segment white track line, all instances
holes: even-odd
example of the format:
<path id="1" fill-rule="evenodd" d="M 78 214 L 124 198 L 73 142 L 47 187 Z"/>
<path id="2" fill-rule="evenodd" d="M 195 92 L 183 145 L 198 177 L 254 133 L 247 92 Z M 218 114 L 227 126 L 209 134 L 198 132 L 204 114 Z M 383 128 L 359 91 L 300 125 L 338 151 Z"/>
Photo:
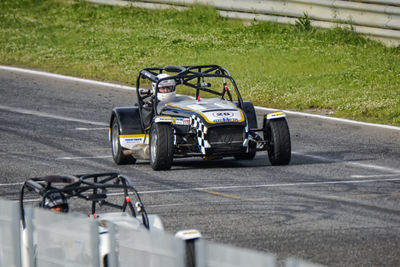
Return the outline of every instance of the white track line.
<path id="1" fill-rule="evenodd" d="M 19 185 L 17 186 L 24 184 L 22 182 L 20 183 L 14 183 L 4 184 L 0 184 L 0 186 L 15 186 Z"/>
<path id="2" fill-rule="evenodd" d="M 72 160 L 85 159 L 89 159 L 104 158 L 110 158 L 113 156 L 90 156 L 86 157 L 60 157 L 55 159 L 60 160 Z"/>
<path id="3" fill-rule="evenodd" d="M 99 127 L 97 128 L 76 128 L 76 130 L 83 131 L 87 131 L 102 130 L 107 130 L 110 128 L 104 127 Z"/>
<path id="4" fill-rule="evenodd" d="M 220 186 L 208 187 L 203 187 L 183 189 L 156 190 L 144 191 L 139 191 L 139 194 L 143 194 L 166 193 L 170 193 L 177 192 L 175 193 L 184 192 L 198 191 L 209 190 L 228 190 L 250 188 L 258 188 L 281 187 L 286 187 L 309 186 L 329 185 L 340 184 L 351 184 L 368 183 L 387 182 L 396 181 L 400 181 L 400 178 L 389 178 L 385 179 L 377 179 L 355 180 L 334 181 L 314 182 L 287 183 L 271 184 L 245 185 Z"/>
<path id="5" fill-rule="evenodd" d="M 83 123 L 89 124 L 106 126 L 107 124 L 103 123 L 84 120 L 62 116 L 54 115 L 46 113 L 29 110 L 19 108 L 7 107 L 0 104 L 0 109 L 19 113 L 33 115 L 37 116 L 50 118 Z M 372 164 L 345 161 L 344 164 L 351 165 L 364 168 L 373 169 L 381 171 L 385 171 L 395 173 L 400 173 L 400 169 L 393 168 L 380 166 Z M 314 155 L 307 154 L 296 152 L 292 152 L 292 154 L 311 158 L 323 161 L 331 162 L 332 161 L 340 163 L 342 161 Z M 102 158 L 108 158 L 112 156 L 93 156 L 91 157 L 61 157 L 56 159 L 61 160 L 71 160 L 79 159 Z M 84 129 L 86 130 L 101 129 L 103 130 L 108 128 L 75 128 L 80 130 Z"/>
<path id="6" fill-rule="evenodd" d="M 391 178 L 389 179 L 379 179 L 357 180 L 334 181 L 316 182 L 311 182 L 291 183 L 269 184 L 248 185 L 228 186 L 201 187 L 193 188 L 170 189 L 160 190 L 138 191 L 139 194 L 153 194 L 176 193 L 181 193 L 198 191 L 203 192 L 203 191 L 222 190 L 232 190 L 250 188 L 259 188 L 282 187 L 287 187 L 310 186 L 330 185 L 345 184 L 351 184 L 370 183 L 387 182 L 396 181 L 400 181 L 400 178 Z M 109 193 L 108 196 L 116 196 L 123 195 L 123 193 Z"/>
<path id="7" fill-rule="evenodd" d="M 5 66 L 0 65 L 0 69 L 4 70 L 37 75 L 66 80 L 73 81 L 81 82 L 85 83 L 110 87 L 119 89 L 128 90 L 136 90 L 135 87 L 126 86 L 103 82 L 85 79 L 68 76 L 39 71 L 32 70 L 13 67 Z M 325 120 L 329 120 L 347 123 L 359 125 L 376 127 L 381 128 L 393 130 L 400 131 L 400 127 L 378 124 L 368 123 L 338 118 L 306 113 L 286 110 L 282 110 L 288 114 L 297 115 L 316 118 Z M 269 111 L 276 111 L 276 109 L 261 107 L 256 106 L 255 108 L 260 110 Z"/>
<path id="8" fill-rule="evenodd" d="M 342 163 L 347 165 L 351 165 L 363 168 L 372 169 L 380 171 L 382 171 L 394 173 L 400 173 L 400 169 L 393 168 L 389 167 L 387 167 L 371 164 L 362 163 L 349 161 L 345 161 L 337 160 L 320 156 L 313 155 L 302 153 L 296 152 L 292 152 L 293 155 L 299 155 L 305 157 L 316 159 L 321 161 L 328 162 Z"/>
<path id="9" fill-rule="evenodd" d="M 387 167 L 379 166 L 372 164 L 368 164 L 356 162 L 345 162 L 346 164 L 355 166 L 365 168 L 373 169 L 381 171 L 396 173 L 400 174 L 400 169 L 398 169 Z"/>
<path id="10" fill-rule="evenodd" d="M 351 175 L 352 178 L 371 178 L 386 177 L 396 177 L 400 175 L 400 174 L 385 174 L 381 175 Z"/>
<path id="11" fill-rule="evenodd" d="M 286 110 L 280 110 L 288 114 L 296 115 L 315 118 L 326 120 L 336 121 L 339 122 L 352 124 L 365 126 L 369 126 L 393 130 L 400 131 L 400 127 L 387 125 L 370 123 L 356 121 L 352 120 L 326 116 L 314 114 L 299 112 L 292 111 Z M 268 111 L 278 111 L 278 109 L 269 108 L 261 107 L 255 107 L 256 109 Z"/>
<path id="12" fill-rule="evenodd" d="M 86 120 L 69 117 L 56 115 L 42 112 L 37 112 L 39 111 L 25 109 L 12 107 L 1 105 L 0 106 L 0 110 L 2 110 L 17 113 L 42 117 L 67 121 L 77 122 L 81 123 L 94 125 L 101 126 L 108 126 L 108 124 L 106 123 L 97 122 Z"/>
<path id="13" fill-rule="evenodd" d="M 371 164 L 362 163 L 356 162 L 344 161 L 332 159 L 320 156 L 318 156 L 307 154 L 296 152 L 292 152 L 293 155 L 299 155 L 301 156 L 319 160 L 321 161 L 328 162 L 342 163 L 348 165 L 350 165 L 362 168 L 371 169 L 375 169 L 373 170 L 388 172 L 396 174 L 400 174 L 400 169 L 398 169 L 387 167 Z M 77 157 L 63 157 L 55 158 L 58 160 L 73 160 L 82 159 L 103 158 L 109 158 L 112 156 L 108 156 L 104 155 L 103 156 L 99 156 Z"/>
<path id="14" fill-rule="evenodd" d="M 36 75 L 65 80 L 70 81 L 80 82 L 90 84 L 104 86 L 110 87 L 118 89 L 131 90 L 136 90 L 136 88 L 128 86 L 109 83 L 79 78 L 68 76 L 56 74 L 45 72 L 32 70 L 13 67 L 5 66 L 1 66 L 0 64 L 0 69 L 4 70 L 17 72 Z"/>

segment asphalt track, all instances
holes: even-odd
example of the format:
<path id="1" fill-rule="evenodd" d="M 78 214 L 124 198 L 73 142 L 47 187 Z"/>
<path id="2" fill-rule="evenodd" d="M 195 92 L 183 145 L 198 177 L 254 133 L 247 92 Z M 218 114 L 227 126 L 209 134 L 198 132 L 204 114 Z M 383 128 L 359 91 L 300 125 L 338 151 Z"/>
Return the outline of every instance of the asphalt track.
<path id="1" fill-rule="evenodd" d="M 331 266 L 400 266 L 400 129 L 395 127 L 387 128 L 310 117 L 300 114 L 289 114 L 288 120 L 291 133 L 293 153 L 290 166 L 272 167 L 265 153 L 259 153 L 253 161 L 237 161 L 231 158 L 215 161 L 204 161 L 197 158 L 176 160 L 170 171 L 154 172 L 146 161 L 139 161 L 136 165 L 116 166 L 112 161 L 108 136 L 108 122 L 111 109 L 116 106 L 131 106 L 135 99 L 135 93 L 127 88 L 27 73 L 0 68 L 0 197 L 15 200 L 22 182 L 27 178 L 55 174 L 66 174 L 116 171 L 130 176 L 140 193 L 148 211 L 160 215 L 167 231 L 172 233 L 180 229 L 193 228 L 199 229 L 207 240 L 274 253 L 280 260 L 291 256 Z"/>

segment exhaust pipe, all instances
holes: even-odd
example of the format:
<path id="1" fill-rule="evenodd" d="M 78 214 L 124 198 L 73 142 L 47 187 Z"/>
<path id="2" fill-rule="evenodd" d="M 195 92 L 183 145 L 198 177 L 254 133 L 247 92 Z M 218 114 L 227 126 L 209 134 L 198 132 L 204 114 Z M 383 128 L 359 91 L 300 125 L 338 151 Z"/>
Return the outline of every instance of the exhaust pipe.
<path id="1" fill-rule="evenodd" d="M 149 151 L 150 153 L 149 145 L 147 144 L 137 144 L 133 146 L 132 149 L 122 151 L 124 152 L 122 153 L 126 156 L 132 155 L 135 159 L 139 159 L 148 160 L 150 159 Z"/>

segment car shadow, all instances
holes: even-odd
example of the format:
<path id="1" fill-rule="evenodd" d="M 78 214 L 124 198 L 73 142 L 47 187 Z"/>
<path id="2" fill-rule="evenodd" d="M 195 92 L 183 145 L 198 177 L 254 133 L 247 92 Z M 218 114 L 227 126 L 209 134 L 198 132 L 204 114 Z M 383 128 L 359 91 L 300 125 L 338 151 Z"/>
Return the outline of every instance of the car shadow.
<path id="1" fill-rule="evenodd" d="M 351 162 L 355 162 L 373 160 L 376 158 L 370 157 L 353 157 L 351 158 L 348 156 L 354 154 L 354 151 L 342 151 L 328 152 L 305 152 L 304 153 L 294 152 L 293 151 L 290 165 L 299 165 L 322 164 L 332 163 Z"/>
<path id="2" fill-rule="evenodd" d="M 222 158 L 224 159 L 208 160 L 203 160 L 200 158 L 194 158 L 174 159 L 173 166 L 172 165 L 173 170 L 201 169 L 205 169 L 228 168 L 240 168 L 249 167 L 254 168 L 265 167 L 271 164 L 266 157 L 259 156 L 252 160 L 237 160 L 232 157 Z"/>
<path id="3" fill-rule="evenodd" d="M 225 168 L 245 168 L 286 167 L 284 166 L 272 166 L 266 153 L 260 153 L 252 160 L 237 160 L 232 157 L 216 160 L 203 160 L 199 158 L 188 158 L 174 159 L 172 169 L 175 170 L 200 169 L 206 168 L 210 169 Z M 288 166 L 300 166 L 322 164 L 333 164 L 343 162 L 356 162 L 374 159 L 370 157 L 360 157 L 348 159 L 348 155 L 352 153 L 352 151 L 341 151 L 332 153 L 330 152 L 292 153 L 291 161 Z M 148 164 L 148 162 L 143 162 L 143 164 Z"/>

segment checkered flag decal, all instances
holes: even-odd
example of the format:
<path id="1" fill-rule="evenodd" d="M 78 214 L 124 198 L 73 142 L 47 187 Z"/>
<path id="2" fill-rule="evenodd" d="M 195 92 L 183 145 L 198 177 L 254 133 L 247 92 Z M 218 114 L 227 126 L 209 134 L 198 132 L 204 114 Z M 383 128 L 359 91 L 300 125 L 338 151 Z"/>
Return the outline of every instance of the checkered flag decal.
<path id="1" fill-rule="evenodd" d="M 199 149 L 202 154 L 205 155 L 206 155 L 206 148 L 211 148 L 211 147 L 208 141 L 208 135 L 207 133 L 208 129 L 202 122 L 200 118 L 194 115 L 192 115 L 191 120 L 191 124 L 192 128 L 196 129 L 197 133 L 197 137 Z"/>
<path id="2" fill-rule="evenodd" d="M 211 146 L 208 141 L 208 129 L 198 116 L 194 115 L 192 115 L 191 120 L 191 124 L 192 128 L 196 129 L 197 133 L 197 137 L 199 149 L 202 154 L 206 156 L 206 150 L 207 148 L 211 148 Z M 243 142 L 243 147 L 246 147 L 246 151 L 249 152 L 249 129 L 247 124 L 245 127 L 245 134 Z"/>

